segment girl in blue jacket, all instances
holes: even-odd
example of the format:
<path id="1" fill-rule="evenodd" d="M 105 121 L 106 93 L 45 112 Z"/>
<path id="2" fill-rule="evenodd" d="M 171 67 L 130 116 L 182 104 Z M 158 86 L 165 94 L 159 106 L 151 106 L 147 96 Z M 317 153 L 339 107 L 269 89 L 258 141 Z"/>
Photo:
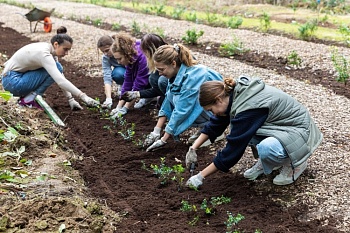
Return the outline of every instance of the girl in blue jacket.
<path id="1" fill-rule="evenodd" d="M 164 146 L 171 135 L 177 140 L 180 134 L 190 127 L 201 127 L 210 120 L 211 113 L 203 109 L 199 103 L 198 98 L 199 91 L 201 84 L 207 81 L 218 80 L 222 80 L 221 75 L 215 71 L 203 65 L 197 64 L 188 48 L 180 44 L 174 44 L 174 46 L 166 45 L 159 47 L 153 56 L 155 67 L 158 72 L 169 80 L 165 99 L 158 114 L 159 118 L 154 131 L 149 134 L 146 139 L 144 145 L 148 147 L 146 151 L 151 151 L 157 148 Z M 160 137 L 161 130 L 168 119 L 168 122 L 166 126 L 164 135 Z"/>

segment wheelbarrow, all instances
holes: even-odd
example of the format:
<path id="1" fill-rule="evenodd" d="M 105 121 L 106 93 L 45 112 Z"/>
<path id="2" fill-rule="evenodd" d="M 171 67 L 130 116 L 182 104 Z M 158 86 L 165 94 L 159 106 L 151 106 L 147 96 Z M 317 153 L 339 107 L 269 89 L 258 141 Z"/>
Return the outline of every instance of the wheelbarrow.
<path id="1" fill-rule="evenodd" d="M 30 23 L 30 30 L 31 32 L 35 32 L 36 28 L 38 23 L 43 23 L 40 21 L 43 21 L 44 29 L 44 31 L 48 33 L 52 31 L 52 23 L 50 17 L 55 8 L 54 8 L 49 12 L 44 11 L 39 9 L 35 7 L 35 8 L 30 11 L 26 14 L 24 15 L 20 13 L 18 14 L 20 14 L 27 19 Z M 36 23 L 34 29 L 33 31 L 32 29 L 32 22 L 35 22 L 36 20 Z"/>

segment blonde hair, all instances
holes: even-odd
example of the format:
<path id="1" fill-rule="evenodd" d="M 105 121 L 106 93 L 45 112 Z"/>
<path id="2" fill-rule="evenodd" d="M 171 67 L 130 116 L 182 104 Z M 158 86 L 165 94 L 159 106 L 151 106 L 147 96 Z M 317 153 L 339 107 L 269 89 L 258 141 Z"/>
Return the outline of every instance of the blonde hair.
<path id="1" fill-rule="evenodd" d="M 174 61 L 175 61 L 177 66 L 181 66 L 182 63 L 186 65 L 187 66 L 192 66 L 197 64 L 199 63 L 195 60 L 194 60 L 192 55 L 189 49 L 181 44 L 174 44 L 173 46 L 169 45 L 164 45 L 159 47 L 153 56 L 153 60 L 156 62 L 160 62 L 165 64 L 166 65 L 170 65 Z"/>
<path id="2" fill-rule="evenodd" d="M 134 63 L 134 56 L 137 55 L 137 51 L 135 47 L 136 41 L 136 39 L 132 37 L 128 34 L 123 32 L 121 32 L 111 37 L 114 39 L 114 43 L 112 44 L 111 49 L 112 53 L 118 52 L 125 56 L 126 60 L 131 64 Z"/>
<path id="3" fill-rule="evenodd" d="M 221 81 L 209 81 L 205 82 L 201 85 L 199 95 L 199 99 L 200 105 L 204 107 L 205 106 L 211 105 L 216 103 L 216 102 L 219 98 L 223 99 L 225 97 L 230 95 L 230 94 L 234 89 L 236 85 L 236 81 L 232 78 L 228 77 Z"/>

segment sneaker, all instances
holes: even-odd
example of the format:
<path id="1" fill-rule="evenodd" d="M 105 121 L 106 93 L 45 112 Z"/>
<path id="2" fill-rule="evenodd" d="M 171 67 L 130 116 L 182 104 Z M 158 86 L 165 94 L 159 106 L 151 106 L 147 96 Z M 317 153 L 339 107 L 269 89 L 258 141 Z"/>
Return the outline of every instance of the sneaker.
<path id="1" fill-rule="evenodd" d="M 299 167 L 294 168 L 294 173 L 293 175 L 293 170 L 291 166 L 292 165 L 285 165 L 281 170 L 280 174 L 276 176 L 273 180 L 273 183 L 277 185 L 287 185 L 293 183 L 303 172 L 306 169 L 307 165 L 307 161 L 305 161 L 305 162 L 298 166 Z"/>
<path id="2" fill-rule="evenodd" d="M 205 147 L 211 145 L 212 144 L 210 140 L 209 139 L 203 143 L 200 147 L 201 149 L 201 147 Z M 216 142 L 221 140 L 225 138 L 225 135 L 223 134 L 218 137 L 217 138 L 215 141 Z"/>
<path id="3" fill-rule="evenodd" d="M 193 144 L 196 139 L 201 135 L 201 132 L 202 128 L 199 129 L 188 139 L 188 143 L 191 144 Z"/>
<path id="4" fill-rule="evenodd" d="M 24 101 L 24 98 L 20 98 L 18 101 L 18 104 L 21 106 L 23 106 L 31 108 L 36 108 L 42 110 L 44 109 L 34 100 L 27 102 Z"/>
<path id="5" fill-rule="evenodd" d="M 158 100 L 156 99 L 157 97 L 153 98 L 141 98 L 136 104 L 135 102 L 134 108 L 137 109 L 141 108 L 149 104 L 153 101 L 154 101 Z"/>
<path id="6" fill-rule="evenodd" d="M 259 176 L 264 173 L 262 164 L 260 159 L 258 159 L 257 163 L 252 167 L 244 172 L 244 177 L 250 180 L 254 180 Z"/>

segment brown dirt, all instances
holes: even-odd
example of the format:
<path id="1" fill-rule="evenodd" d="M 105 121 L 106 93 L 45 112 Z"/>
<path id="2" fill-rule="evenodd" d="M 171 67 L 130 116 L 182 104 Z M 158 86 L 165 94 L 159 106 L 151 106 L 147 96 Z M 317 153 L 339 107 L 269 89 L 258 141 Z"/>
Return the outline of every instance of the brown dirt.
<path id="1" fill-rule="evenodd" d="M 147 153 L 133 142 L 123 139 L 118 132 L 123 130 L 119 122 L 114 124 L 103 116 L 98 110 L 87 110 L 72 112 L 57 85 L 53 85 L 46 93 L 46 100 L 67 124 L 65 131 L 67 135 L 67 146 L 84 156 L 84 160 L 75 162 L 74 167 L 78 169 L 83 178 L 91 196 L 97 198 L 117 212 L 123 213 L 125 218 L 117 227 L 116 232 L 226 232 L 227 210 L 234 215 L 241 213 L 245 218 L 234 228 L 246 232 L 254 232 L 258 229 L 265 233 L 270 232 L 338 232 L 335 227 L 337 220 L 332 218 L 326 220 L 329 224 L 325 226 L 323 220 L 316 220 L 308 221 L 306 217 L 308 210 L 308 205 L 299 203 L 296 198 L 298 191 L 303 190 L 307 179 L 314 176 L 307 171 L 295 184 L 285 187 L 278 187 L 271 184 L 271 177 L 258 179 L 255 183 L 244 179 L 239 171 L 232 174 L 217 173 L 205 181 L 205 185 L 198 191 L 185 188 L 179 191 L 175 181 L 169 181 L 169 185 L 161 185 L 159 179 L 153 175 L 150 165 L 160 165 L 160 158 L 164 156 L 166 165 L 170 167 L 178 163 L 175 159 L 183 161 L 188 147 L 184 142 L 175 143 L 170 139 L 167 146 L 155 152 Z M 79 88 L 91 96 L 104 100 L 101 79 L 86 76 L 86 69 L 63 61 L 66 77 L 74 83 L 79 84 Z M 153 130 L 156 121 L 154 117 L 154 106 L 141 109 L 132 109 L 125 118 L 129 124 L 136 123 L 134 141 L 143 140 L 144 136 Z M 20 47 L 32 41 L 9 28 L 1 28 L 0 39 L 0 52 L 5 52 L 10 56 Z M 246 55 L 238 58 L 253 65 L 271 69 L 278 69 L 286 65 L 266 55 L 248 53 L 253 56 Z M 287 75 L 291 77 L 312 78 L 309 82 L 324 85 L 337 91 L 334 80 L 322 71 L 315 76 L 311 76 L 310 71 L 306 70 L 291 71 Z M 215 207 L 215 215 L 206 215 L 200 208 L 202 200 L 220 196 L 230 197 L 232 202 Z M 204 161 L 210 162 L 214 154 L 209 148 L 202 148 L 199 153 L 201 157 L 198 170 L 203 169 L 206 165 Z M 197 213 L 188 213 L 180 211 L 181 203 L 184 199 L 197 207 Z M 188 223 L 196 216 L 200 217 L 196 225 L 192 226 Z M 189 178 L 190 174 L 186 171 L 183 175 L 185 181 Z M 344 91 L 343 95 L 348 97 L 349 91 Z M 287 208 L 286 203 L 295 203 Z M 281 68 L 281 72 L 289 72 Z M 143 164 L 149 169 L 143 169 Z"/>

